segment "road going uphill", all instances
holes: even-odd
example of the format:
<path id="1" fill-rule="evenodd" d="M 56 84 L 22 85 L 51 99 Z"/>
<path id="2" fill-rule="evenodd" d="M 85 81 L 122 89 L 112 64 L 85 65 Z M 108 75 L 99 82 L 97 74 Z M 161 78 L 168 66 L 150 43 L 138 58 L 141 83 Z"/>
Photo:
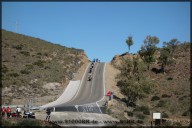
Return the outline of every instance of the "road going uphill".
<path id="1" fill-rule="evenodd" d="M 104 73 L 105 63 L 101 63 L 95 62 L 91 73 L 92 75 L 92 80 L 90 81 L 88 81 L 89 71 L 91 64 L 90 64 L 88 69 L 85 72 L 84 76 L 83 76 L 79 91 L 77 93 L 71 100 L 65 103 L 55 106 L 55 111 L 73 111 L 80 112 L 99 113 L 105 113 L 105 107 L 103 106 L 99 106 L 97 102 L 104 98 L 104 90 L 105 92 L 104 85 Z"/>

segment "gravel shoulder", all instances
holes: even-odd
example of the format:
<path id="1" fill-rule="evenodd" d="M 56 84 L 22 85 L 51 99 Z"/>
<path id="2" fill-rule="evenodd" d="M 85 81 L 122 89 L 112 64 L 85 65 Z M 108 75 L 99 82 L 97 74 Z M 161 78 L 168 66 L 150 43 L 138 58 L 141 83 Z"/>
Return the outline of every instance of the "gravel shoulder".
<path id="1" fill-rule="evenodd" d="M 111 63 L 106 63 L 105 72 L 105 86 L 106 92 L 110 91 L 114 92 L 115 95 L 120 98 L 124 98 L 124 97 L 120 92 L 120 90 L 116 85 L 117 82 L 115 78 L 118 73 L 120 73 L 120 71 L 112 66 Z"/>

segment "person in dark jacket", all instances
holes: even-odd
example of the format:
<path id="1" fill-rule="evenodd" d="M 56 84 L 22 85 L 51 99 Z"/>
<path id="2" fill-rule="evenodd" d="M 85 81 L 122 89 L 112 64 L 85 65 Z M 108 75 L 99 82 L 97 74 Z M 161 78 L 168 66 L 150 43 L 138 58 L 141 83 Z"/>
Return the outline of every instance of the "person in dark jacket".
<path id="1" fill-rule="evenodd" d="M 46 120 L 48 120 L 49 122 L 51 111 L 52 110 L 48 107 L 46 110 L 47 116 L 46 115 Z"/>

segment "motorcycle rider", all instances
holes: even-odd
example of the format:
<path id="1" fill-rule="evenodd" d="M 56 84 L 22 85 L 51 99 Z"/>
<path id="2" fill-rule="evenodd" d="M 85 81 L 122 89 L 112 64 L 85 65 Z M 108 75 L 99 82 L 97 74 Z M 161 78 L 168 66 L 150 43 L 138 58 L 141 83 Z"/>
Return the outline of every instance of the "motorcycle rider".
<path id="1" fill-rule="evenodd" d="M 90 68 L 89 71 L 90 74 L 92 72 L 92 68 Z"/>
<path id="2" fill-rule="evenodd" d="M 89 74 L 88 80 L 91 81 L 92 77 L 92 76 L 93 75 Z"/>

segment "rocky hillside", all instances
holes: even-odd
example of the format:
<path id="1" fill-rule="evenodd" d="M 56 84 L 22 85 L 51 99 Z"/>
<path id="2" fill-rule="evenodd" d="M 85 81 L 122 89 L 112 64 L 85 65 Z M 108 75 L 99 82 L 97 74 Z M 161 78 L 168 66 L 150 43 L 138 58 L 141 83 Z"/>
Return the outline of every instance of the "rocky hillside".
<path id="1" fill-rule="evenodd" d="M 111 63 L 114 67 L 119 68 L 121 65 L 121 60 L 124 59 L 128 59 L 132 60 L 136 58 L 137 58 L 138 54 L 131 54 L 127 52 L 125 53 L 124 53 L 120 55 L 115 55 L 111 61 Z M 159 50 L 155 52 L 155 58 L 158 58 L 160 55 L 160 51 Z M 156 62 L 157 64 L 157 61 Z"/>
<path id="2" fill-rule="evenodd" d="M 126 115 L 128 119 L 136 118 L 137 119 L 141 119 L 145 122 L 150 122 L 151 117 L 150 113 L 155 112 L 160 112 L 164 115 L 161 116 L 164 118 L 176 120 L 179 119 L 190 119 L 190 82 L 191 78 L 190 69 L 190 43 L 181 43 L 175 50 L 173 54 L 173 57 L 174 63 L 171 64 L 166 66 L 166 72 L 164 73 L 160 72 L 161 65 L 157 61 L 150 65 L 150 70 L 146 70 L 143 72 L 145 77 L 152 81 L 153 85 L 154 85 L 151 93 L 144 98 L 137 101 L 137 103 L 135 103 L 139 106 L 134 109 L 128 106 L 128 109 L 124 109 L 126 110 L 128 115 Z M 111 64 L 118 69 L 121 64 L 121 59 L 124 58 L 134 59 L 137 56 L 139 56 L 139 54 L 134 54 L 136 55 L 125 53 L 121 55 L 117 55 L 112 59 Z M 158 58 L 160 54 L 160 50 L 159 48 L 155 55 L 157 59 Z M 123 102 L 119 101 L 119 100 L 117 101 L 123 103 Z M 114 110 L 110 109 L 112 110 L 110 111 L 116 111 Z M 182 123 L 182 125 L 186 125 L 184 124 Z M 141 108 L 143 109 L 138 109 Z"/>
<path id="3" fill-rule="evenodd" d="M 83 50 L 79 49 L 72 48 L 68 48 L 60 45 L 51 43 L 40 39 L 27 36 L 7 31 L 2 30 L 2 84 L 3 88 L 2 90 L 3 104 L 9 104 L 16 98 L 21 99 L 31 97 L 41 97 L 56 94 L 60 91 L 63 91 L 63 89 L 73 77 L 73 73 L 75 73 L 84 65 L 89 61 Z"/>
<path id="4" fill-rule="evenodd" d="M 119 68 L 120 65 L 121 67 L 121 59 L 131 59 L 132 60 L 137 57 L 137 54 L 130 54 L 127 52 L 125 53 L 124 53 L 120 55 L 115 55 L 112 60 L 111 63 L 111 65 L 112 63 L 114 67 Z"/>

